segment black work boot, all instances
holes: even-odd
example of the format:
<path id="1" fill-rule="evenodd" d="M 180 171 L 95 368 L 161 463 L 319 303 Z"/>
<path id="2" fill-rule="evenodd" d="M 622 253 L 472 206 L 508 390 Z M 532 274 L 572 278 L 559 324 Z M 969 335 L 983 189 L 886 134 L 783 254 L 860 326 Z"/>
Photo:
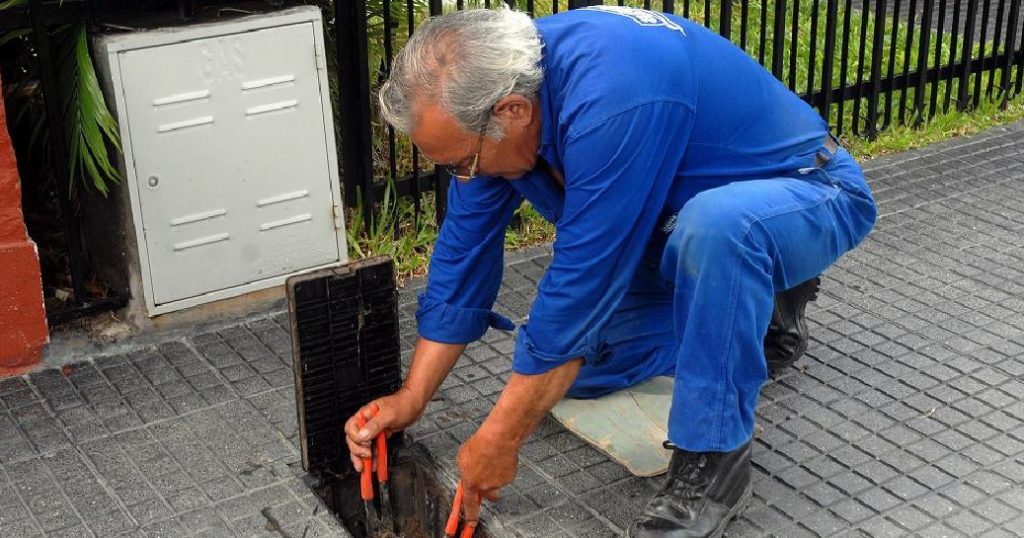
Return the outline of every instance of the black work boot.
<path id="1" fill-rule="evenodd" d="M 721 538 L 729 521 L 741 511 L 751 493 L 751 441 L 740 447 L 732 452 L 691 452 L 676 448 L 666 442 L 665 447 L 674 449 L 665 485 L 648 503 L 643 514 L 633 524 L 626 535 L 632 538 Z"/>
<path id="2" fill-rule="evenodd" d="M 795 287 L 775 295 L 774 309 L 768 331 L 764 339 L 764 349 L 769 372 L 778 373 L 793 365 L 801 357 L 808 347 L 808 330 L 805 317 L 807 303 L 816 299 L 821 282 L 820 277 L 815 277 Z"/>

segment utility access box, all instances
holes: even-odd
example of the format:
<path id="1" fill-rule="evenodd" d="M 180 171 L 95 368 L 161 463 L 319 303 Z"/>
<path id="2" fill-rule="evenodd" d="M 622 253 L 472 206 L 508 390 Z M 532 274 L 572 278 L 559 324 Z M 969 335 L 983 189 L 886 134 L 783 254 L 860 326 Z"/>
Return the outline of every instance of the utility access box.
<path id="1" fill-rule="evenodd" d="M 103 35 L 94 40 L 94 53 L 119 122 L 122 138 L 126 224 L 134 230 L 134 244 L 127 247 L 150 316 L 281 284 L 290 273 L 346 262 L 346 244 L 320 10 L 312 6 L 212 22 Z M 140 298 L 133 284 L 134 301 Z"/>

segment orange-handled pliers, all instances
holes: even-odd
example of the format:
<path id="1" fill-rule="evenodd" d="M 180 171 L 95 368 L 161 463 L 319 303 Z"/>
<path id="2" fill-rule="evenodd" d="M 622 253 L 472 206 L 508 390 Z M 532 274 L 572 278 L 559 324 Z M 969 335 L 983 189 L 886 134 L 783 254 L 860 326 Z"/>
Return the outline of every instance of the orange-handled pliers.
<path id="1" fill-rule="evenodd" d="M 374 497 L 373 478 L 373 457 L 362 458 L 363 466 L 360 479 L 360 491 L 366 509 L 368 530 L 371 534 L 378 531 L 382 522 L 388 531 L 394 531 L 394 520 L 391 505 L 388 484 L 388 454 L 386 432 L 380 431 L 376 438 L 376 455 L 377 459 L 376 472 L 380 490 L 382 514 L 379 519 L 371 504 Z M 361 412 L 356 416 L 357 426 L 361 429 L 366 426 L 366 420 Z M 379 413 L 379 407 L 375 404 L 371 404 L 371 412 L 374 417 Z"/>
<path id="2" fill-rule="evenodd" d="M 453 538 L 457 535 L 462 504 L 464 494 L 461 482 L 459 482 L 456 488 L 452 510 L 446 524 L 445 531 L 446 536 Z M 460 538 L 472 538 L 477 527 L 466 524 L 463 529 Z"/>

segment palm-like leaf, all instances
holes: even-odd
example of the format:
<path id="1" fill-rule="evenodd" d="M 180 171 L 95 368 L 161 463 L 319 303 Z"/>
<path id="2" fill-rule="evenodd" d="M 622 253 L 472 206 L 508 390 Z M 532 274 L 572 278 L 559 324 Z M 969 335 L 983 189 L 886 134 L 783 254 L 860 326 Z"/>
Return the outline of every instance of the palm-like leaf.
<path id="1" fill-rule="evenodd" d="M 108 145 L 121 149 L 118 125 L 106 105 L 89 52 L 85 25 L 71 25 L 54 30 L 54 52 L 58 69 L 58 86 L 55 96 L 43 96 L 59 100 L 68 151 L 69 184 L 75 189 L 78 176 L 105 196 L 109 191 L 109 184 L 120 182 L 120 174 L 109 158 Z M 47 124 L 44 116 L 35 116 L 30 143 L 34 152 L 48 151 L 46 141 Z M 27 84 L 38 77 L 39 71 L 36 67 L 15 83 L 9 95 L 21 95 Z M 12 29 L 0 35 L 0 46 L 33 33 L 29 28 Z M 30 100 L 16 100 L 12 105 L 20 108 L 15 112 L 16 122 L 26 117 L 31 105 Z M 2 0 L 0 10 L 12 9 L 26 5 L 28 0 Z"/>
<path id="2" fill-rule="evenodd" d="M 117 122 L 108 109 L 89 53 L 87 35 L 84 25 L 76 25 L 67 31 L 58 48 L 60 89 L 62 96 L 65 132 L 69 150 L 68 166 L 72 189 L 76 188 L 74 179 L 82 173 L 100 193 L 107 195 L 110 184 L 120 182 L 120 174 L 109 158 L 107 142 L 120 150 L 120 141 Z"/>

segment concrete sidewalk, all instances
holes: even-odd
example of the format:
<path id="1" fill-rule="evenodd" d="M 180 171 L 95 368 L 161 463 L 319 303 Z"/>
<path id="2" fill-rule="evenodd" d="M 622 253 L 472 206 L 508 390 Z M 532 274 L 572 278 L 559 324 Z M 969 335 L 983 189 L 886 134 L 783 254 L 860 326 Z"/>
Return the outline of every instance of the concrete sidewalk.
<path id="1" fill-rule="evenodd" d="M 727 536 L 954 536 L 977 537 L 1024 536 L 1024 290 L 1024 123 L 873 162 L 866 167 L 882 211 L 874 234 L 825 276 L 822 293 L 810 314 L 814 342 L 799 367 L 764 386 L 758 417 L 762 429 L 754 454 L 756 472 L 753 502 L 729 528 Z M 113 356 L 77 357 L 75 366 L 0 381 L 0 537 L 167 536 L 347 536 L 311 491 L 300 466 L 286 313 L 273 311 L 212 332 L 188 335 Z M 658 479 L 638 479 L 548 419 L 523 449 L 518 479 L 488 511 L 489 523 L 496 536 L 618 536 L 656 488 Z M 514 335 L 491 331 L 469 351 L 411 434 L 453 473 L 455 451 L 485 416 L 507 378 Z M 536 284 L 550 258 L 545 248 L 511 254 L 497 308 L 520 321 L 527 314 Z M 415 337 L 414 296 L 419 281 L 401 292 L 405 360 Z"/>

